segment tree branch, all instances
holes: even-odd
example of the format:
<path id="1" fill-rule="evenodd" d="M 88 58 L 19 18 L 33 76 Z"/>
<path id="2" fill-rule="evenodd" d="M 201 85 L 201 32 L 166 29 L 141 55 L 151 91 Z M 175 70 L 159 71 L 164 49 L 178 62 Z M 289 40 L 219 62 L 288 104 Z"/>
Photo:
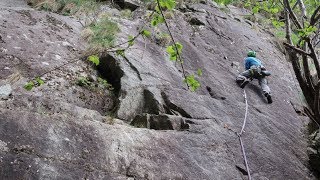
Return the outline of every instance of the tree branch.
<path id="1" fill-rule="evenodd" d="M 314 112 L 316 117 L 319 117 L 320 116 L 319 107 L 319 97 L 320 85 L 320 81 L 318 81 L 315 87 L 315 94 L 314 98 L 313 111 Z"/>
<path id="2" fill-rule="evenodd" d="M 288 47 L 290 46 L 286 46 L 286 50 L 289 56 L 289 60 L 291 61 L 296 77 L 303 92 L 306 93 L 308 92 L 308 87 L 307 89 L 306 81 L 303 77 L 301 73 L 299 63 L 299 59 L 296 53 L 296 51 L 293 51 L 295 50 Z"/>
<path id="3" fill-rule="evenodd" d="M 291 27 L 290 23 L 289 14 L 286 10 L 285 12 L 286 24 L 286 38 L 288 42 L 289 43 L 284 42 L 285 48 L 293 67 L 295 74 L 303 93 L 306 97 L 307 102 L 309 103 L 311 101 L 309 101 L 310 99 L 308 95 L 308 87 L 306 81 L 303 77 L 300 70 L 301 69 L 299 66 L 299 59 L 297 55 L 297 52 L 301 54 L 303 54 L 307 55 L 308 53 L 301 49 L 294 46 L 291 39 Z M 285 4 L 287 0 L 283 0 L 284 2 Z"/>
<path id="4" fill-rule="evenodd" d="M 311 56 L 311 54 L 305 51 L 290 44 L 286 42 L 282 43 L 287 47 L 293 50 L 294 50 L 300 54 L 305 55 Z"/>
<path id="5" fill-rule="evenodd" d="M 293 7 L 292 8 L 293 11 L 297 6 L 299 4 L 299 0 L 297 0 Z"/>
<path id="6" fill-rule="evenodd" d="M 298 29 L 303 29 L 303 27 L 300 22 L 299 22 L 297 17 L 293 11 L 292 10 L 290 6 L 290 4 L 288 0 L 284 0 L 285 11 L 286 10 L 289 12 L 290 16 L 293 21 L 295 25 Z"/>
<path id="7" fill-rule="evenodd" d="M 310 20 L 310 24 L 311 26 L 315 25 L 315 23 L 319 20 L 320 16 L 320 14 L 318 15 L 316 14 L 318 14 L 320 10 L 320 6 L 319 5 L 312 15 Z"/>
<path id="8" fill-rule="evenodd" d="M 317 55 L 315 51 L 314 47 L 311 42 L 311 39 L 308 37 L 306 38 L 305 39 L 308 45 L 308 47 L 311 53 L 310 52 L 310 57 L 313 59 L 315 67 L 317 71 L 317 75 L 319 80 L 320 78 L 320 67 Z"/>
<path id="9" fill-rule="evenodd" d="M 305 5 L 304 4 L 303 0 L 297 0 L 297 1 L 299 4 L 301 11 L 303 17 L 301 18 L 307 18 L 307 14 Z"/>
<path id="10" fill-rule="evenodd" d="M 289 46 L 293 45 L 293 43 L 291 37 L 291 25 L 289 15 L 289 14 L 286 10 L 284 11 L 285 13 L 286 30 L 286 38 L 289 44 L 288 44 Z"/>
<path id="11" fill-rule="evenodd" d="M 176 43 L 170 30 L 169 26 L 165 17 L 163 13 L 162 6 L 161 8 L 159 0 L 157 0 L 157 4 L 159 8 L 161 14 L 164 20 L 164 22 L 168 30 L 170 36 L 173 43 L 173 45 L 177 54 L 178 59 L 179 59 L 182 70 L 183 77 L 186 79 L 187 79 L 185 70 L 183 64 L 182 59 L 177 47 Z M 189 90 L 189 88 L 190 88 L 188 84 L 189 83 L 186 83 Z"/>
<path id="12" fill-rule="evenodd" d="M 314 88 L 313 83 L 311 79 L 311 75 L 309 65 L 308 58 L 309 57 L 305 54 L 302 55 L 303 65 L 304 73 L 307 83 L 308 88 L 311 89 L 311 92 L 314 92 L 315 89 Z"/>

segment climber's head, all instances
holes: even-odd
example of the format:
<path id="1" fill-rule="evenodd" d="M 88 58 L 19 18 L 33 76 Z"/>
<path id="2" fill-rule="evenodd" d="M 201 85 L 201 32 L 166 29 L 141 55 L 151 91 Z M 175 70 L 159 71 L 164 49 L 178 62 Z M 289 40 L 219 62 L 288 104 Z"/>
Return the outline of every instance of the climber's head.
<path id="1" fill-rule="evenodd" d="M 254 51 L 249 51 L 247 55 L 249 57 L 256 57 L 256 52 Z"/>

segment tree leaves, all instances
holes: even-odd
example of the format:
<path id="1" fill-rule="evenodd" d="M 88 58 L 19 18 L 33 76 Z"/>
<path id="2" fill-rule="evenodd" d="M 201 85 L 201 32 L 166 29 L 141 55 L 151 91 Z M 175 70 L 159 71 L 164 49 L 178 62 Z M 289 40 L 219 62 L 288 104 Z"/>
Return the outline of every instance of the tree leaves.
<path id="1" fill-rule="evenodd" d="M 116 53 L 119 57 L 120 56 L 124 57 L 125 55 L 125 50 L 124 49 L 120 49 L 116 51 Z"/>
<path id="2" fill-rule="evenodd" d="M 43 80 L 39 77 L 37 77 L 33 80 L 31 80 L 24 85 L 24 89 L 29 90 L 27 91 L 31 91 L 34 87 L 38 87 L 44 84 L 45 83 L 44 80 Z"/>
<path id="3" fill-rule="evenodd" d="M 180 43 L 178 42 L 173 45 L 169 46 L 168 46 L 166 50 L 169 55 L 170 59 L 170 60 L 175 61 L 177 60 L 178 55 L 182 53 L 182 51 L 183 45 Z"/>
<path id="4" fill-rule="evenodd" d="M 145 37 L 150 38 L 151 36 L 151 32 L 147 30 L 143 29 L 145 30 L 143 30 L 140 32 L 143 37 Z"/>
<path id="5" fill-rule="evenodd" d="M 44 83 L 44 81 L 39 77 L 38 76 L 35 80 L 39 86 L 43 85 Z"/>
<path id="6" fill-rule="evenodd" d="M 175 8 L 176 4 L 175 0 L 159 0 L 160 6 L 163 8 L 165 8 L 169 10 L 173 10 Z"/>
<path id="7" fill-rule="evenodd" d="M 100 61 L 98 56 L 96 55 L 92 55 L 88 57 L 88 61 L 92 62 L 93 63 L 97 66 L 99 65 Z"/>
<path id="8" fill-rule="evenodd" d="M 258 13 L 260 9 L 260 6 L 256 5 L 258 6 L 253 7 L 252 11 L 254 15 L 255 14 Z"/>
<path id="9" fill-rule="evenodd" d="M 298 35 L 301 37 L 307 37 L 311 35 L 312 33 L 316 32 L 317 28 L 313 26 L 306 26 L 306 27 L 302 29 L 298 29 Z"/>
<path id="10" fill-rule="evenodd" d="M 223 5 L 228 5 L 232 3 L 232 0 L 213 0 L 217 3 Z"/>
<path id="11" fill-rule="evenodd" d="M 33 81 L 28 81 L 30 82 L 27 82 L 24 86 L 25 89 L 29 91 L 33 89 L 34 85 Z"/>
<path id="12" fill-rule="evenodd" d="M 156 13 L 153 17 L 153 19 L 151 21 L 151 25 L 153 26 L 157 26 L 159 24 L 163 23 L 165 21 L 163 17 L 161 15 L 157 14 Z"/>
<path id="13" fill-rule="evenodd" d="M 278 29 L 279 28 L 286 26 L 285 25 L 285 23 L 274 19 L 272 19 L 272 21 L 271 21 L 273 26 Z"/>
<path id="14" fill-rule="evenodd" d="M 189 89 L 193 92 L 195 91 L 201 86 L 198 80 L 196 80 L 194 75 L 190 75 L 185 77 L 187 78 L 183 81 L 191 88 Z"/>

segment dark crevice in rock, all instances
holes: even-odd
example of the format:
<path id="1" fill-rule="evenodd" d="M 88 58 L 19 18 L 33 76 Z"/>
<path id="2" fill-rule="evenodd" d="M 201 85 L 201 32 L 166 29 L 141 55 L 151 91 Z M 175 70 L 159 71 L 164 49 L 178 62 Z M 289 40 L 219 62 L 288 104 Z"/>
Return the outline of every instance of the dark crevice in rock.
<path id="1" fill-rule="evenodd" d="M 180 107 L 179 107 L 170 101 L 167 95 L 163 92 L 161 92 L 161 95 L 165 103 L 164 107 L 166 111 L 168 111 L 169 114 L 176 114 L 176 111 L 180 115 L 186 118 L 192 118 L 191 115 L 188 114 L 185 110 Z"/>
<path id="2" fill-rule="evenodd" d="M 132 69 L 136 72 L 139 79 L 139 80 L 143 81 L 142 80 L 140 73 L 136 67 L 125 57 L 124 58 L 129 65 L 131 69 Z"/>
<path id="3" fill-rule="evenodd" d="M 301 116 L 306 116 L 303 109 L 304 107 L 298 104 L 291 101 L 290 102 L 290 103 L 297 114 Z"/>
<path id="4" fill-rule="evenodd" d="M 121 89 L 121 78 L 123 77 L 124 73 L 122 69 L 120 67 L 117 61 L 112 56 L 108 55 L 105 56 L 100 58 L 100 63 L 98 67 L 97 66 L 99 74 L 105 79 L 113 86 L 115 95 L 118 96 Z"/>
<path id="5" fill-rule="evenodd" d="M 186 123 L 191 124 L 196 124 L 196 123 L 190 120 L 185 120 Z"/>
<path id="6" fill-rule="evenodd" d="M 186 8 L 192 12 L 207 13 L 205 12 L 204 12 L 195 8 L 191 5 L 186 4 Z"/>
<path id="7" fill-rule="evenodd" d="M 147 115 L 138 115 L 131 121 L 130 125 L 131 125 L 137 128 L 149 128 L 148 123 L 148 119 Z"/>
<path id="8" fill-rule="evenodd" d="M 202 22 L 202 21 L 195 17 L 192 17 L 189 21 L 190 24 L 192 25 L 201 26 L 199 25 L 204 25 L 206 24 Z"/>
<path id="9" fill-rule="evenodd" d="M 181 119 L 181 130 L 186 130 L 190 129 L 190 127 L 189 123 L 186 122 L 192 122 L 191 125 L 193 123 L 194 125 L 194 122 L 185 120 L 183 119 Z"/>
<path id="10" fill-rule="evenodd" d="M 157 114 L 155 115 L 159 114 L 160 110 L 160 105 L 158 101 L 156 100 L 153 93 L 146 89 L 145 88 L 143 92 L 144 98 L 144 112 L 146 113 L 153 114 Z"/>
<path id="11" fill-rule="evenodd" d="M 217 95 L 215 92 L 213 92 L 211 87 L 207 86 L 206 87 L 206 88 L 210 96 L 215 99 L 224 100 L 226 99 L 226 97 Z"/>
<path id="12" fill-rule="evenodd" d="M 131 9 L 129 10 L 134 11 L 140 7 L 138 3 L 131 0 L 118 0 L 113 2 L 118 5 L 120 8 L 121 9 Z"/>
<path id="13" fill-rule="evenodd" d="M 130 124 L 135 127 L 140 128 L 147 128 L 157 130 L 186 130 L 190 128 L 190 126 L 184 118 L 180 116 L 175 116 L 164 114 L 159 115 L 147 114 L 143 114 L 141 115 L 137 115 Z"/>
<path id="14" fill-rule="evenodd" d="M 151 116 L 149 122 L 150 120 L 150 129 L 161 130 L 172 130 L 174 129 L 173 126 L 171 119 L 167 116 L 163 115 L 165 116 Z"/>
<path id="15" fill-rule="evenodd" d="M 243 168 L 237 165 L 234 167 L 236 167 L 238 171 L 242 173 L 244 175 L 248 175 L 248 172 Z"/>
<path id="16" fill-rule="evenodd" d="M 0 43 L 5 43 L 5 42 L 0 34 Z"/>
<path id="17" fill-rule="evenodd" d="M 163 106 L 165 110 L 165 113 L 171 115 L 175 115 L 173 112 L 168 106 L 165 105 Z"/>
<path id="18" fill-rule="evenodd" d="M 23 146 L 19 147 L 17 146 L 13 148 L 12 151 L 17 154 L 21 153 L 32 154 L 34 153 L 34 149 L 32 147 L 28 146 Z"/>
<path id="19" fill-rule="evenodd" d="M 255 107 L 254 108 L 257 112 L 262 113 L 262 112 L 259 108 Z"/>

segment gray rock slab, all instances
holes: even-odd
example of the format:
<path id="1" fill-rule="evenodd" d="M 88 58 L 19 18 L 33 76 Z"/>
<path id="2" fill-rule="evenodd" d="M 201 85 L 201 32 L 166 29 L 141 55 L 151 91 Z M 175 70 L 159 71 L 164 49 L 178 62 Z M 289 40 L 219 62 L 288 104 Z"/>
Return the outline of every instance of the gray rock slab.
<path id="1" fill-rule="evenodd" d="M 8 99 L 9 97 L 12 93 L 12 89 L 10 84 L 8 84 L 0 86 L 0 99 Z"/>
<path id="2" fill-rule="evenodd" d="M 269 106 L 261 94 L 258 84 L 254 81 L 246 87 L 249 105 L 249 115 L 243 138 L 252 175 L 255 179 L 314 179 L 308 168 L 307 139 L 303 130 L 308 121 L 297 114 L 289 102 L 299 96 L 294 90 L 294 81 L 291 76 L 285 58 L 272 42 L 270 35 L 232 18 L 213 5 L 197 4 L 192 6 L 196 10 L 193 15 L 206 23 L 200 28 L 194 28 L 188 21 L 187 15 L 181 12 L 168 22 L 176 41 L 184 45 L 182 56 L 185 70 L 188 74 L 195 74 L 198 68 L 202 69 L 204 75 L 198 78 L 202 86 L 195 92 L 188 92 L 179 63 L 170 61 L 164 47 L 159 46 L 151 40 L 138 38 L 133 47 L 126 52 L 124 58 L 111 53 L 106 59 L 112 59 L 113 69 L 109 74 L 118 86 L 116 95 L 77 86 L 76 82 L 78 77 L 96 73 L 88 64 L 80 60 L 81 54 L 86 44 L 80 38 L 81 26 L 76 19 L 47 12 L 3 6 L 0 15 L 2 47 L 0 66 L 1 82 L 10 81 L 13 98 L 0 102 L 0 179 L 113 179 L 246 179 L 240 145 L 236 134 L 241 128 L 244 116 L 245 104 L 243 100 L 243 91 L 235 84 L 235 78 L 242 67 L 236 69 L 230 64 L 238 61 L 240 65 L 248 50 L 253 49 L 258 52 L 258 56 L 272 73 L 269 82 L 273 93 L 274 103 Z M 74 60 L 79 60 L 44 76 L 45 84 L 30 91 L 23 90 L 23 86 L 27 81 L 60 65 Z M 142 20 L 120 20 L 121 31 L 118 41 L 127 40 L 128 35 L 136 34 Z M 133 119 L 145 114 L 150 114 L 149 123 L 154 123 L 158 128 L 138 128 L 128 125 Z M 185 129 L 181 128 L 182 121 L 190 126 Z M 158 30 L 165 32 L 165 27 L 161 25 Z M 163 126 L 162 122 L 167 122 L 167 126 Z M 108 112 L 112 116 L 105 116 Z"/>

